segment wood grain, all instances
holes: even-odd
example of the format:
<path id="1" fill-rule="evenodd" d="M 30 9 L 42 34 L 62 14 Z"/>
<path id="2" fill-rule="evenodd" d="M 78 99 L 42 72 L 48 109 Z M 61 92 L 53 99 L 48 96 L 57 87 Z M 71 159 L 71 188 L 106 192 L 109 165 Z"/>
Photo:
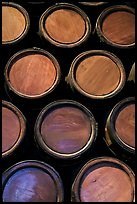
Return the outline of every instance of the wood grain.
<path id="1" fill-rule="evenodd" d="M 129 105 L 120 111 L 120 113 L 119 113 L 117 118 L 115 122 L 115 128 L 118 135 L 122 140 L 123 141 L 127 144 L 133 147 L 135 147 L 135 105 L 133 104 L 131 105 Z"/>
<path id="2" fill-rule="evenodd" d="M 86 27 L 85 26 L 85 22 L 81 15 L 76 12 L 72 10 L 66 9 L 59 9 L 50 14 L 47 18 L 45 22 L 45 28 L 50 37 L 59 42 L 64 43 L 73 43 L 81 39 L 85 32 Z"/>
<path id="3" fill-rule="evenodd" d="M 3 153 L 10 149 L 11 149 L 11 148 L 17 141 L 20 134 L 20 123 L 18 118 L 14 112 L 7 108 L 3 107 L 2 108 L 2 151 Z"/>
<path id="4" fill-rule="evenodd" d="M 102 31 L 105 37 L 109 40 L 115 43 L 119 44 L 126 45 L 130 44 L 135 43 L 135 15 L 129 12 L 123 11 L 116 11 L 106 16 L 103 21 L 102 26 Z"/>
<path id="5" fill-rule="evenodd" d="M 63 108 L 58 108 L 49 113 L 44 119 L 41 126 L 41 134 L 44 141 L 49 147 L 57 152 L 66 153 L 71 153 L 76 152 L 82 148 L 88 141 L 90 136 L 90 132 L 92 131 L 90 125 L 90 121 L 88 117 L 87 117 L 85 113 L 77 108 L 69 107 L 61 107 Z"/>
<path id="6" fill-rule="evenodd" d="M 47 91 L 53 84 L 55 80 L 56 76 L 56 69 L 52 61 L 47 57 L 41 54 L 31 54 L 23 57 L 18 60 L 12 65 L 9 75 L 10 82 L 14 89 L 19 92 L 23 94 L 33 96 L 41 94 Z"/>
<path id="7" fill-rule="evenodd" d="M 133 198 L 133 187 L 131 183 L 130 177 L 128 177 L 128 174 L 122 170 L 121 169 L 110 166 L 103 166 L 99 168 L 97 168 L 92 171 L 91 167 L 90 172 L 85 178 L 81 185 L 80 192 L 80 197 L 82 202 L 132 202 Z"/>
<path id="8" fill-rule="evenodd" d="M 34 168 L 27 168 L 21 169 L 19 170 L 10 177 L 6 184 L 4 188 L 3 195 L 3 201 L 6 202 L 56 202 L 57 192 L 56 186 L 53 179 L 49 174 L 45 172 L 40 169 L 36 168 L 32 167 Z"/>
<path id="9" fill-rule="evenodd" d="M 2 42 L 12 41 L 18 38 L 23 32 L 25 28 L 25 26 L 26 24 L 24 15 L 17 9 L 13 7 L 7 6 L 2 6 Z"/>
<path id="10" fill-rule="evenodd" d="M 98 56 L 92 56 L 88 57 L 81 62 L 80 63 L 77 68 L 76 71 L 76 80 L 79 86 L 86 92 L 93 95 L 104 95 L 109 93 L 115 90 L 119 83 L 120 77 L 120 72 L 118 67 L 115 62 L 112 61 L 109 57 L 101 55 L 96 55 Z"/>

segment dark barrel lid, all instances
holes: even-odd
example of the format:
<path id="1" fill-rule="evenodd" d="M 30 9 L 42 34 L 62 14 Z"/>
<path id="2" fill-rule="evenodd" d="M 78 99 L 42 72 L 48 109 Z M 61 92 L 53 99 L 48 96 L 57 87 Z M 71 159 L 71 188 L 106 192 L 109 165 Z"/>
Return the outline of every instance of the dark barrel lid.
<path id="1" fill-rule="evenodd" d="M 126 98 L 117 103 L 112 110 L 109 115 L 106 124 L 106 135 L 108 134 L 111 140 L 121 147 L 124 150 L 126 150 L 126 152 L 131 152 L 129 153 L 135 154 L 135 98 L 133 97 L 130 97 Z"/>
<path id="2" fill-rule="evenodd" d="M 133 8 L 123 5 L 117 5 L 106 8 L 102 13 L 99 16 L 96 23 L 96 28 L 98 35 L 103 41 L 112 46 L 114 46 L 118 48 L 131 48 L 135 46 L 135 12 Z"/>
<path id="3" fill-rule="evenodd" d="M 59 100 L 61 101 L 56 101 L 48 105 L 42 110 L 37 119 L 35 125 L 35 134 L 36 140 L 42 149 L 46 152 L 56 157 L 65 159 L 74 158 L 81 155 L 85 151 L 89 148 L 94 141 L 96 137 L 97 133 L 96 124 L 95 120 L 91 112 L 87 108 L 75 101 L 67 100 Z"/>
<path id="4" fill-rule="evenodd" d="M 23 161 L 16 164 L 3 173 L 3 194 L 2 196 L 3 202 L 63 202 L 63 193 L 64 195 L 62 181 L 59 175 L 54 168 L 47 164 L 43 162 L 33 160 Z"/>

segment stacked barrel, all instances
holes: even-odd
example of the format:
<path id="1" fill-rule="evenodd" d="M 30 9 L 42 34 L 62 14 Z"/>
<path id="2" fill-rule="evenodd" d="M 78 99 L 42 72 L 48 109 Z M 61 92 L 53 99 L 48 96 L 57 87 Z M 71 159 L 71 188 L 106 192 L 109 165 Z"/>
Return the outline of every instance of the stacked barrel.
<path id="1" fill-rule="evenodd" d="M 1 66 L 2 76 L 2 142 L 2 202 L 135 202 L 135 13 L 134 2 L 98 2 L 70 1 L 18 1 L 2 1 L 2 62 Z"/>

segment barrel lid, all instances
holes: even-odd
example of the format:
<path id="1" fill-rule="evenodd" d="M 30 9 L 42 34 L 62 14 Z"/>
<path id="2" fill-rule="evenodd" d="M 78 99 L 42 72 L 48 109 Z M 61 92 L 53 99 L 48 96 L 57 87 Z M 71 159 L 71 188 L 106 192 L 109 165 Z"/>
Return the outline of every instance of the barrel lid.
<path id="1" fill-rule="evenodd" d="M 72 201 L 73 199 L 77 202 L 133 202 L 135 198 L 135 176 L 133 171 L 125 164 L 119 160 L 115 158 L 107 157 L 98 157 L 100 158 L 96 158 L 89 161 L 83 166 L 78 174 L 75 179 L 72 188 Z"/>
<path id="2" fill-rule="evenodd" d="M 79 103 L 75 101 L 69 100 L 59 100 L 53 102 L 48 105 L 42 110 L 37 118 L 34 129 L 36 142 L 38 142 L 39 146 L 46 152 L 52 156 L 59 159 L 73 159 L 78 157 L 88 149 L 94 142 L 96 138 L 97 134 L 97 124 L 93 115 L 86 107 Z"/>
<path id="3" fill-rule="evenodd" d="M 117 48 L 126 49 L 133 48 L 135 45 L 135 10 L 132 8 L 125 5 L 114 5 L 116 6 L 111 6 L 103 10 L 99 16 L 96 22 L 96 30 L 98 35 L 101 40 L 111 46 L 113 46 Z"/>
<path id="4" fill-rule="evenodd" d="M 111 53 L 105 50 L 89 50 L 91 51 L 86 51 L 78 55 L 73 61 L 70 67 L 69 73 L 68 76 L 70 85 L 72 85 L 79 92 L 87 97 L 94 99 L 105 99 L 113 97 L 115 95 L 120 92 L 123 87 L 125 83 L 125 75 L 126 75 L 124 67 L 121 61 L 118 57 Z"/>
<path id="5" fill-rule="evenodd" d="M 107 131 L 111 134 L 109 134 L 112 140 L 120 147 L 126 151 L 130 153 L 135 154 L 135 98 L 133 97 L 130 97 L 126 98 L 117 103 L 112 110 L 109 115 L 106 125 Z"/>
<path id="6" fill-rule="evenodd" d="M 22 161 L 14 165 L 4 172 L 2 177 L 3 181 L 3 193 L 2 198 L 3 196 L 3 202 L 62 202 L 64 194 L 62 181 L 58 173 L 54 168 L 47 164 L 41 161 L 31 160 L 25 160 L 27 161 Z"/>
<path id="7" fill-rule="evenodd" d="M 26 129 L 26 120 L 24 116 L 20 110 L 11 103 L 3 100 L 2 103 L 2 157 L 4 158 L 8 156 L 15 151 L 22 141 L 25 135 Z"/>
<path id="8" fill-rule="evenodd" d="M 20 5 L 16 3 L 10 2 L 2 2 L 2 45 L 12 45 L 17 43 L 23 39 L 27 34 L 29 30 L 30 25 L 30 21 L 28 12 Z M 11 20 L 12 18 L 12 22 Z"/>
<path id="9" fill-rule="evenodd" d="M 5 67 L 5 80 L 8 87 L 11 90 L 16 94 L 21 97 L 28 99 L 35 99 L 40 98 L 50 93 L 55 89 L 58 84 L 60 80 L 60 67 L 57 61 L 53 55 L 46 51 L 42 49 L 34 47 L 35 48 L 30 48 L 22 50 L 14 54 L 8 61 Z"/>
<path id="10" fill-rule="evenodd" d="M 54 45 L 59 46 L 57 47 L 69 48 L 77 46 L 84 42 L 89 37 L 91 30 L 91 24 L 89 19 L 85 12 L 78 7 L 73 4 L 65 3 L 56 3 L 56 4 L 48 8 L 41 16 L 39 22 L 39 29 L 40 35 L 44 37 L 47 40 Z"/>

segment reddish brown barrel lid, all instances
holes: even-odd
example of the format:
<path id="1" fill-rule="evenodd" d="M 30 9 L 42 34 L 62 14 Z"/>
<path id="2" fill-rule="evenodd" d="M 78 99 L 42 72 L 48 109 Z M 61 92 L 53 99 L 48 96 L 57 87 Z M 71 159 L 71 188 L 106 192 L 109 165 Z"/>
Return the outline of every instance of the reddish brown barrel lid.
<path id="1" fill-rule="evenodd" d="M 113 6 L 105 9 L 100 15 L 97 20 L 96 27 L 97 33 L 98 35 L 101 39 L 102 40 L 108 44 L 119 48 L 130 48 L 135 46 L 135 13 L 134 9 L 127 6 L 121 5 L 117 6 Z"/>
<path id="2" fill-rule="evenodd" d="M 26 161 L 23 161 L 18 163 L 11 167 L 3 173 L 2 178 L 3 191 L 2 196 L 3 202 L 63 202 L 64 194 L 63 184 L 60 176 L 56 170 L 54 168 L 47 164 L 43 162 L 34 160 L 30 160 Z"/>
<path id="3" fill-rule="evenodd" d="M 77 89 L 77 91 L 86 96 L 93 99 L 103 99 L 112 97 L 118 93 L 123 87 L 125 83 L 125 71 L 121 61 L 113 54 L 104 50 L 93 50 L 91 51 L 87 51 L 80 54 L 74 59 L 71 65 L 67 80 L 70 84 L 72 86 Z"/>
<path id="4" fill-rule="evenodd" d="M 119 113 L 116 120 L 115 125 L 116 131 L 119 136 L 121 139 L 122 140 L 127 144 L 133 147 L 135 147 L 135 104 L 130 104 L 132 105 L 129 105 L 123 108 Z"/>
<path id="5" fill-rule="evenodd" d="M 26 127 L 26 120 L 24 116 L 18 108 L 16 107 L 11 103 L 6 101 L 2 101 L 2 157 L 5 157 L 9 155 L 15 151 L 16 149 L 20 144 L 25 135 Z"/>
<path id="6" fill-rule="evenodd" d="M 72 4 L 62 3 L 60 3 L 55 5 L 48 8 L 42 15 L 39 21 L 39 29 L 41 36 L 42 36 L 54 45 L 62 47 L 73 47 L 80 44 L 86 40 L 90 33 L 91 27 L 90 22 L 86 14 L 81 9 L 76 6 Z"/>
<path id="7" fill-rule="evenodd" d="M 31 48 L 33 49 L 29 49 L 23 50 L 17 53 L 13 56 L 11 57 L 7 63 L 5 70 L 5 79 L 7 84 L 10 89 L 18 95 L 22 97 L 35 99 L 33 98 L 39 98 L 44 96 L 54 90 L 60 79 L 60 69 L 59 65 L 57 61 L 51 54 L 44 50 L 37 48 Z"/>
<path id="8" fill-rule="evenodd" d="M 123 153 L 125 150 L 127 153 L 131 153 L 133 156 L 135 153 L 135 98 L 133 97 L 130 97 L 126 98 L 117 103 L 112 110 L 109 115 L 106 124 L 106 130 L 105 128 L 106 134 L 106 140 L 107 144 L 109 144 L 108 140 L 108 136 L 111 141 L 111 143 L 115 143 L 117 144 L 119 148 L 123 149 Z M 117 154 L 118 154 L 118 152 L 114 152 Z"/>
<path id="9" fill-rule="evenodd" d="M 109 157 L 102 157 L 100 158 L 96 158 L 87 162 L 82 168 L 76 177 L 72 187 L 72 201 L 79 202 L 131 202 L 135 201 L 135 176 L 133 171 L 125 164 L 119 160 Z"/>
<path id="10" fill-rule="evenodd" d="M 24 38 L 27 33 L 28 32 L 30 23 L 29 16 L 26 10 L 21 6 L 15 3 L 9 2 L 2 2 L 2 44 L 11 44 L 15 43 L 19 41 L 23 38 Z"/>
<path id="11" fill-rule="evenodd" d="M 96 137 L 97 133 L 97 129 L 95 120 L 91 112 L 87 108 L 75 101 L 65 100 L 59 100 L 61 101 L 56 101 L 50 104 L 43 109 L 40 113 L 36 121 L 35 126 L 35 137 L 37 142 L 42 149 L 54 157 L 61 159 L 72 159 L 79 156 L 89 148 L 94 141 Z"/>

